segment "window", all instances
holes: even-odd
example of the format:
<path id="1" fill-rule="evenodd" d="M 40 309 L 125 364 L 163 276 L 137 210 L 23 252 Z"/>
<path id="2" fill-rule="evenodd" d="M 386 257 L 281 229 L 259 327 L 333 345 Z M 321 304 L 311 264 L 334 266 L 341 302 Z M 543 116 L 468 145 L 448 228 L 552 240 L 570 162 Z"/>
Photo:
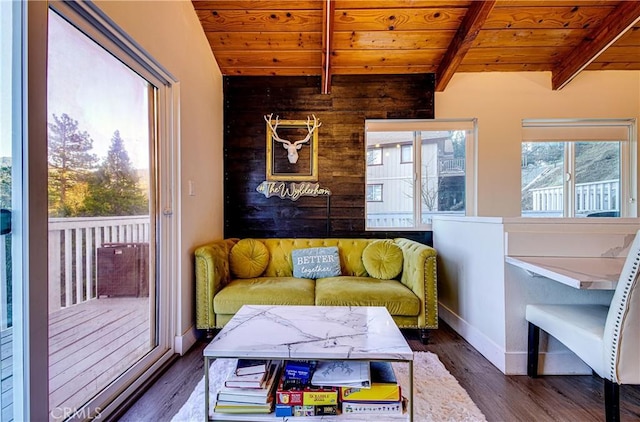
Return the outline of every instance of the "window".
<path id="1" fill-rule="evenodd" d="M 372 147 L 374 148 L 369 148 L 367 151 L 367 165 L 370 166 L 382 165 L 383 164 L 382 157 L 382 148 L 378 147 Z"/>
<path id="2" fill-rule="evenodd" d="M 627 120 L 616 120 L 534 121 L 524 120 L 523 125 L 521 188 L 522 216 L 533 217 L 615 217 L 635 215 L 635 211 L 630 209 L 630 199 L 635 198 L 635 175 L 635 161 L 629 152 L 635 130 L 635 123 Z"/>
<path id="3" fill-rule="evenodd" d="M 413 161 L 413 145 L 411 144 L 400 145 L 401 151 L 401 158 L 400 162 L 403 164 L 408 163 L 412 163 Z"/>
<path id="4" fill-rule="evenodd" d="M 366 124 L 367 161 L 369 165 L 372 149 L 380 150 L 380 157 L 385 156 L 384 163 L 367 167 L 367 194 L 366 227 L 370 230 L 383 228 L 404 229 L 429 229 L 433 215 L 448 214 L 465 214 L 468 204 L 474 202 L 467 187 L 475 181 L 470 180 L 475 134 L 475 120 L 413 120 L 401 121 L 369 120 Z M 385 194 L 382 198 L 382 188 L 378 200 L 372 186 L 385 185 Z"/>
<path id="5" fill-rule="evenodd" d="M 383 197 L 382 192 L 383 188 L 383 184 L 371 184 L 367 185 L 367 190 L 366 197 L 368 202 L 381 202 Z"/>

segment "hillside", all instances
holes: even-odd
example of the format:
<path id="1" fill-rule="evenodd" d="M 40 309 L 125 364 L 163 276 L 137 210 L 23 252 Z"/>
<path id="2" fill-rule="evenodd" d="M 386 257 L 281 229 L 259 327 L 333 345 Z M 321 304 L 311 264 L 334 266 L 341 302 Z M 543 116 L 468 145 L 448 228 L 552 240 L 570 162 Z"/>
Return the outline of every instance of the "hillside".
<path id="1" fill-rule="evenodd" d="M 576 168 L 574 177 L 577 184 L 619 179 L 620 175 L 619 143 L 612 143 L 583 142 L 575 144 Z M 564 178 L 563 156 L 556 151 L 545 150 L 543 154 L 537 149 L 523 153 L 523 163 L 528 163 L 522 170 L 522 209 L 528 210 L 532 208 L 531 189 L 558 186 L 562 186 Z"/>

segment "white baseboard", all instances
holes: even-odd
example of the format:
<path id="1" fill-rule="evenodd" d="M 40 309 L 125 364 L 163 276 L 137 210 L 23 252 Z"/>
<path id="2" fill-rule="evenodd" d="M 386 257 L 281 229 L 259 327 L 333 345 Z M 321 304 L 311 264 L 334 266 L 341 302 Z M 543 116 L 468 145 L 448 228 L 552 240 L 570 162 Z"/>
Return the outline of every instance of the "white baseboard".
<path id="1" fill-rule="evenodd" d="M 445 306 L 439 303 L 439 317 L 443 320 L 462 337 L 488 360 L 502 372 L 505 373 L 505 350 L 499 346 L 484 334 Z"/>
<path id="2" fill-rule="evenodd" d="M 567 350 L 565 351 L 543 352 L 539 354 L 538 373 L 542 375 L 591 375 L 592 369 L 574 354 Z M 511 352 L 506 354 L 506 374 L 511 375 L 526 375 L 527 369 L 527 352 Z"/>
<path id="3" fill-rule="evenodd" d="M 181 335 L 175 337 L 174 342 L 174 351 L 182 356 L 196 343 L 198 337 L 195 325 L 191 327 Z"/>
<path id="4" fill-rule="evenodd" d="M 527 369 L 527 351 L 517 352 L 508 352 L 490 339 L 480 331 L 442 304 L 439 304 L 439 317 L 444 321 L 497 368 L 506 375 L 526 375 Z M 592 373 L 591 369 L 569 350 L 546 353 L 541 353 L 539 357 L 539 373 L 543 375 L 588 375 Z"/>

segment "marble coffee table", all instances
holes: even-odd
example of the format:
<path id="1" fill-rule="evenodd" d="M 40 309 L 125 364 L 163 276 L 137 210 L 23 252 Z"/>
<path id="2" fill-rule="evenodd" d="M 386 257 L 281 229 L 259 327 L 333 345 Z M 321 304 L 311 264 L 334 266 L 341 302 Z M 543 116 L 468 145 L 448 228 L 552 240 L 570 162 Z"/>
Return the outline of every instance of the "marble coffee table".
<path id="1" fill-rule="evenodd" d="M 357 421 L 377 419 L 381 421 L 413 419 L 413 353 L 388 311 L 383 307 L 282 306 L 244 305 L 204 350 L 205 382 L 205 418 L 209 421 L 209 369 L 212 359 L 223 358 L 344 360 L 372 360 L 409 363 L 408 415 L 348 415 L 305 417 L 286 417 L 287 420 Z M 281 420 L 272 415 L 215 414 L 214 420 L 237 420 L 250 421 Z"/>

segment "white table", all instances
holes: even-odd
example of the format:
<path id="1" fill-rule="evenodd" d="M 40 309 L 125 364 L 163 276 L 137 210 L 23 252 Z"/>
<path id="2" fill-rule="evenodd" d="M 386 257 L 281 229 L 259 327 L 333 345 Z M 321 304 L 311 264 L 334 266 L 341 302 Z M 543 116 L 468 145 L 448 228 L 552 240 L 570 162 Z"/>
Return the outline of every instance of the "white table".
<path id="1" fill-rule="evenodd" d="M 413 352 L 385 307 L 278 306 L 244 305 L 204 350 L 205 370 L 205 418 L 209 421 L 209 367 L 212 359 L 221 358 L 344 360 L 370 360 L 405 362 L 409 364 L 408 406 L 409 420 L 413 421 Z M 287 417 L 286 420 L 325 421 L 337 421 L 372 420 L 372 414 L 359 416 L 349 415 L 305 417 Z M 268 415 L 224 414 L 215 414 L 214 420 L 271 421 L 280 420 L 272 414 Z M 407 420 L 407 415 L 381 415 L 377 420 Z"/>
<path id="2" fill-rule="evenodd" d="M 589 289 L 614 290 L 616 286 L 625 261 L 624 257 L 611 258 L 607 257 L 519 257 L 506 256 L 506 262 L 526 270 L 536 275 L 548 278 L 578 289 Z"/>

